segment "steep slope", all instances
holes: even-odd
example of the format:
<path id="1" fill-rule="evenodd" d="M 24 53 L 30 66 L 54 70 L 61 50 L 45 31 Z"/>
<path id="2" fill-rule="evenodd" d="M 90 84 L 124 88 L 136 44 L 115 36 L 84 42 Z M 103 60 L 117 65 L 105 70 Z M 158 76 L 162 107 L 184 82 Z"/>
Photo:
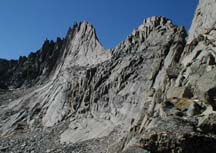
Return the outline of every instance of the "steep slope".
<path id="1" fill-rule="evenodd" d="M 64 57 L 65 57 L 64 62 L 65 66 L 69 64 L 69 67 L 73 65 L 85 66 L 90 65 L 95 65 L 104 61 L 110 58 L 111 57 L 110 53 L 105 50 L 101 45 L 97 38 L 95 30 L 92 25 L 91 25 L 84 21 L 79 26 L 77 25 L 70 30 L 67 37 L 67 43 L 66 45 Z"/>
<path id="2" fill-rule="evenodd" d="M 165 17 L 151 17 L 147 19 L 124 40 L 116 47 L 109 52 L 104 49 L 99 42 L 94 28 L 87 22 L 76 24 L 69 30 L 65 39 L 54 42 L 46 41 L 41 50 L 26 58 L 15 61 L 0 60 L 0 77 L 1 81 L 0 100 L 0 151 L 5 152 L 60 152 L 103 153 L 166 152 L 194 153 L 211 152 L 216 150 L 215 123 L 215 93 L 216 89 L 215 80 L 215 29 L 214 20 L 211 14 L 216 7 L 212 0 L 200 0 L 187 42 L 186 39 L 187 35 L 184 27 L 178 27 Z M 202 32 L 202 27 L 208 27 L 208 32 Z"/>
<path id="3" fill-rule="evenodd" d="M 134 132 L 131 132 L 125 140 L 126 142 L 125 148 L 125 152 L 131 152 L 131 146 L 133 151 L 136 150 L 136 146 L 143 148 L 152 152 L 182 152 L 186 153 L 193 152 L 199 153 L 208 152 L 213 152 L 216 150 L 215 145 L 215 111 L 216 88 L 215 83 L 215 60 L 216 62 L 215 53 L 215 22 L 214 15 L 216 4 L 214 0 L 200 0 L 189 34 L 188 40 L 183 52 L 178 55 L 178 63 L 179 67 L 173 66 L 174 69 L 179 70 L 177 74 L 173 72 L 175 78 L 168 80 L 165 86 L 161 84 L 160 88 L 166 87 L 166 90 L 162 90 L 159 96 L 159 100 L 155 105 L 154 113 L 160 112 L 160 116 L 150 115 L 144 117 L 141 125 L 137 124 Z"/>
<path id="4" fill-rule="evenodd" d="M 198 97 L 203 100 L 206 100 L 206 102 L 211 102 L 214 108 L 215 102 L 214 98 L 215 78 L 216 50 L 215 52 L 216 28 L 214 14 L 216 5 L 214 1 L 209 0 L 205 1 L 200 0 L 193 22 L 192 26 L 190 30 L 190 34 L 191 38 L 194 37 L 191 41 L 189 40 L 184 52 L 185 52 L 181 62 L 184 67 L 181 74 L 178 78 L 183 80 L 182 83 L 184 85 L 189 84 L 194 87 Z"/>
<path id="5" fill-rule="evenodd" d="M 215 0 L 199 0 L 199 3 L 197 7 L 193 21 L 189 32 L 189 37 L 188 42 L 190 42 L 194 39 L 198 37 L 198 35 L 208 33 L 208 31 L 212 29 L 216 24 L 215 17 L 216 13 L 215 8 Z"/>
<path id="6" fill-rule="evenodd" d="M 85 128 L 83 130 L 82 126 L 78 126 L 81 121 L 77 123 L 78 119 L 71 123 L 69 129 L 64 132 L 61 137 L 62 142 L 63 141 L 77 142 L 76 137 L 83 140 L 107 134 L 116 127 L 121 127 L 122 131 L 127 130 L 131 125 L 132 120 L 135 124 L 148 108 L 149 101 L 151 101 L 148 96 L 154 86 L 158 86 L 158 73 L 161 71 L 165 71 L 163 64 L 167 55 L 174 58 L 184 47 L 184 41 L 185 33 L 184 29 L 175 27 L 168 19 L 160 17 L 152 17 L 143 23 L 140 28 L 135 30 L 133 34 L 131 35 L 117 47 L 112 50 L 113 55 L 110 61 L 101 64 L 89 70 L 89 75 L 83 78 L 84 82 L 88 82 L 88 84 L 79 84 L 72 100 L 74 104 L 79 106 L 77 112 L 78 116 L 87 116 L 87 119 L 84 119 Z M 152 41 L 152 39 L 159 36 L 163 37 L 163 41 L 157 40 Z M 170 63 L 167 63 L 167 68 L 171 63 L 175 65 L 175 62 L 170 59 Z M 78 95 L 82 98 L 78 101 L 76 101 Z M 140 41 L 140 37 L 145 40 Z M 173 48 L 179 48 L 177 51 Z"/>
<path id="7" fill-rule="evenodd" d="M 42 119 L 38 116 L 41 116 L 43 121 L 43 126 L 51 126 L 60 121 L 69 112 L 70 108 L 69 97 L 67 91 L 70 86 L 69 81 L 74 79 L 73 77 L 73 73 L 77 72 L 76 69 L 76 65 L 80 65 L 77 69 L 81 68 L 80 69 L 80 73 L 82 73 L 82 66 L 86 65 L 93 65 L 107 60 L 111 57 L 110 53 L 105 51 L 101 46 L 97 39 L 96 35 L 92 26 L 85 22 L 76 25 L 71 29 L 69 31 L 62 47 L 57 50 L 61 55 L 55 59 L 49 58 L 54 61 L 55 68 L 53 67 L 52 75 L 48 76 L 50 77 L 47 81 L 41 80 L 41 76 L 43 76 L 43 73 L 40 73 L 35 78 L 40 78 L 41 85 L 40 84 L 36 86 L 36 84 L 31 88 L 26 90 L 24 89 L 24 94 L 18 98 L 14 99 L 9 99 L 9 105 L 3 105 L 1 113 L 3 118 L 4 114 L 9 111 L 13 112 L 4 122 L 6 122 L 1 128 L 2 131 L 8 131 L 12 130 L 17 127 L 18 122 L 24 122 L 24 125 L 29 125 L 34 119 L 35 114 L 37 118 Z M 14 73 L 23 73 L 23 65 L 27 65 L 32 66 L 31 58 L 31 54 L 22 65 L 22 63 L 15 62 L 11 69 L 15 69 Z M 41 52 L 37 52 L 35 56 L 36 61 L 41 60 L 36 56 L 43 56 L 44 51 L 47 55 L 49 50 L 44 49 L 49 42 L 45 42 Z M 21 81 L 18 79 L 26 79 L 23 77 L 17 78 L 17 82 Z M 14 89 L 16 90 L 10 91 L 15 93 L 19 91 L 19 89 Z M 44 63 L 52 63 L 45 59 Z M 45 73 L 48 68 L 46 66 L 43 71 Z M 36 71 L 32 71 L 34 75 L 37 75 Z M 7 70 L 2 76 L 8 74 Z M 51 49 L 50 52 L 57 52 Z M 22 70 L 16 70 L 17 67 L 21 69 Z M 27 71 L 31 70 L 32 68 L 27 69 Z M 11 75 L 12 79 L 15 75 Z M 32 80 L 35 81 L 33 76 Z M 74 75 L 79 75 L 78 73 Z M 10 62 L 7 64 L 10 65 Z M 71 69 L 73 70 L 71 73 Z M 31 75 L 27 75 L 28 77 Z"/>

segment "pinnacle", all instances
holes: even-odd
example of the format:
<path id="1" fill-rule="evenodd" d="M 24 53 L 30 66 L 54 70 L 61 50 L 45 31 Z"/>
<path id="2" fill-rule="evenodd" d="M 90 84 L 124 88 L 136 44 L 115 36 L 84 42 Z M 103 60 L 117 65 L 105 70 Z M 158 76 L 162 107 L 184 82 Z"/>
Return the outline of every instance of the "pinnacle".
<path id="1" fill-rule="evenodd" d="M 166 23 L 167 21 L 171 22 L 172 21 L 168 19 L 168 18 L 160 16 L 154 16 L 147 18 L 144 20 L 144 24 L 150 23 L 159 22 L 162 24 Z"/>
<path id="2" fill-rule="evenodd" d="M 91 24 L 86 21 L 83 21 L 78 24 L 76 23 L 72 26 L 74 27 L 69 28 L 68 35 L 67 33 L 68 40 L 71 40 L 75 38 L 76 37 L 78 39 L 83 39 L 87 38 L 90 39 L 94 39 L 98 40 L 96 35 L 96 31 L 92 24 Z"/>
<path id="3" fill-rule="evenodd" d="M 172 21 L 165 17 L 159 16 L 154 16 L 144 19 L 143 24 L 142 23 L 138 29 L 140 30 L 144 27 L 156 27 L 160 25 L 164 26 L 166 25 L 171 26 L 169 25 L 173 25 L 172 22 Z"/>

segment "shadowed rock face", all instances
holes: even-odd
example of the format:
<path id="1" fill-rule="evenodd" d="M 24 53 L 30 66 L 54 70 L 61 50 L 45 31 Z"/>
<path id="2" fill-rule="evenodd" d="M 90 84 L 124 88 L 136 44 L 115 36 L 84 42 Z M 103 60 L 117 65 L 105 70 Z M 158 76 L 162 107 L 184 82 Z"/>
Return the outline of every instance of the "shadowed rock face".
<path id="1" fill-rule="evenodd" d="M 162 152 L 183 152 L 211 152 L 216 149 L 216 141 L 214 126 L 214 118 L 216 105 L 215 82 L 215 28 L 210 22 L 214 19 L 207 13 L 215 6 L 205 9 L 212 0 L 200 1 L 197 12 L 201 11 L 205 16 L 205 20 L 209 20 L 209 31 L 203 34 L 199 29 L 199 19 L 195 16 L 190 32 L 188 41 L 186 41 L 186 32 L 184 27 L 178 27 L 165 17 L 151 17 L 147 19 L 124 40 L 116 47 L 108 51 L 103 48 L 98 40 L 93 26 L 86 22 L 74 25 L 63 40 L 59 39 L 55 42 L 46 40 L 40 51 L 31 54 L 27 57 L 22 57 L 18 60 L 0 60 L 0 135 L 0 150 L 7 152 L 32 152 L 60 152 L 103 153 Z"/>
<path id="2" fill-rule="evenodd" d="M 0 60 L 0 89 L 11 88 L 30 87 L 35 84 L 39 82 L 43 83 L 44 80 L 47 80 L 48 77 L 52 77 L 53 73 L 55 73 L 57 67 L 64 63 L 65 68 L 68 65 L 72 66 L 72 64 L 81 66 L 92 65 L 102 62 L 111 57 L 110 53 L 105 51 L 105 50 L 101 45 L 98 40 L 94 29 L 91 25 L 86 22 L 84 22 L 79 25 L 76 24 L 72 29 L 69 29 L 68 33 L 65 39 L 61 40 L 60 38 L 57 38 L 56 42 L 46 40 L 43 45 L 41 49 L 34 53 L 32 53 L 27 57 L 23 56 L 18 59 L 20 60 L 3 60 L 5 59 Z"/>
<path id="3" fill-rule="evenodd" d="M 55 42 L 47 40 L 44 43 L 41 49 L 34 53 L 32 53 L 27 57 L 24 56 L 19 58 L 19 60 L 0 60 L 0 68 L 1 66 L 0 75 L 0 88 L 2 89 L 15 88 L 19 88 L 23 86 L 25 87 L 29 87 L 36 84 L 39 80 L 41 82 L 43 81 L 55 70 L 56 62 L 62 55 L 62 50 L 64 41 L 59 38 Z"/>

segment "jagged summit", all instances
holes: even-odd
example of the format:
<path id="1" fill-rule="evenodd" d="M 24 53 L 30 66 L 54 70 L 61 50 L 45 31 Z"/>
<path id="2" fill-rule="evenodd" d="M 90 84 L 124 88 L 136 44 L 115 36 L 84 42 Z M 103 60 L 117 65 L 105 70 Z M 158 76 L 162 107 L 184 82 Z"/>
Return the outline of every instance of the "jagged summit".
<path id="1" fill-rule="evenodd" d="M 172 33 L 176 33 L 176 36 L 182 35 L 180 38 L 184 38 L 188 35 L 187 34 L 186 31 L 184 27 L 179 27 L 173 24 L 172 21 L 164 17 L 158 17 L 154 16 L 146 19 L 144 21 L 138 28 L 134 29 L 132 33 L 114 49 L 112 50 L 113 54 L 121 54 L 139 52 L 144 50 L 148 47 L 153 46 L 160 42 L 162 38 L 167 41 L 173 41 L 171 40 L 178 41 L 184 41 L 182 40 L 178 40 L 180 37 L 173 38 L 169 35 Z M 132 49 L 135 47 L 137 49 Z M 164 43 L 168 43 L 166 42 L 164 41 Z M 122 50 L 121 51 L 121 52 L 118 51 Z M 151 40 L 154 39 L 153 41 Z"/>
<path id="2" fill-rule="evenodd" d="M 77 35 L 80 35 L 78 36 L 83 38 L 88 36 L 89 35 L 93 35 L 91 36 L 90 37 L 98 40 L 96 34 L 95 27 L 94 29 L 93 25 L 86 21 L 81 21 L 83 22 L 78 23 L 80 24 L 76 23 L 72 26 L 74 27 L 69 28 L 68 32 L 66 37 L 71 40 L 72 39 Z"/>
<path id="3" fill-rule="evenodd" d="M 22 56 L 17 60 L 0 60 L 0 88 L 10 88 L 29 87 L 39 82 L 40 83 L 47 79 L 52 78 L 55 73 L 57 69 L 65 69 L 71 67 L 75 65 L 82 66 L 91 65 L 95 65 L 111 58 L 111 53 L 104 49 L 100 43 L 97 37 L 96 32 L 93 26 L 87 22 L 83 21 L 78 24 L 75 24 L 71 29 L 70 27 L 67 34 L 64 39 L 57 38 L 55 42 L 53 41 L 45 40 L 44 43 L 40 49 L 34 53 L 30 53 L 28 57 Z"/>
<path id="4" fill-rule="evenodd" d="M 18 60 L 0 60 L 0 65 L 1 69 L 0 74 L 0 88 L 4 88 L 9 89 L 24 87 L 30 87 L 38 82 L 42 82 L 48 79 L 50 75 L 50 74 L 54 72 L 56 67 L 59 60 L 62 56 L 63 52 L 64 40 L 57 38 L 57 39 L 54 43 L 54 41 L 45 40 L 42 46 L 38 51 L 30 53 L 28 57 L 24 56 L 20 56 Z"/>
<path id="5" fill-rule="evenodd" d="M 97 64 L 106 60 L 110 58 L 111 56 L 110 52 L 106 51 L 102 46 L 97 37 L 96 32 L 92 25 L 85 21 L 84 21 L 79 24 L 73 25 L 75 26 L 71 29 L 70 29 L 67 35 L 67 42 L 65 50 L 66 63 L 70 65 L 72 64 L 81 66 Z"/>
<path id="6" fill-rule="evenodd" d="M 149 27 L 153 26 L 151 27 L 156 27 L 160 25 L 162 26 L 163 25 L 172 25 L 172 21 L 169 19 L 165 17 L 159 16 L 154 16 L 144 19 L 143 23 L 138 29 L 142 30 L 142 28 L 140 27 Z"/>

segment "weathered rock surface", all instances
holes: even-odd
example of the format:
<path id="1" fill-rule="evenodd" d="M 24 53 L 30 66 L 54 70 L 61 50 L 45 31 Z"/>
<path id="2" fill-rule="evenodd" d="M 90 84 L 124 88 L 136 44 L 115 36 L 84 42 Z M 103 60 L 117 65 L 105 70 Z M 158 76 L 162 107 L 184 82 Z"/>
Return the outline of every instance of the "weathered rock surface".
<path id="1" fill-rule="evenodd" d="M 189 38 L 188 42 L 190 42 L 194 39 L 198 37 L 198 35 L 208 33 L 210 30 L 216 26 L 215 16 L 216 14 L 215 5 L 215 0 L 199 0 L 199 3 L 196 10 L 194 19 L 193 20 L 190 31 L 189 32 Z"/>
<path id="2" fill-rule="evenodd" d="M 212 0 L 200 0 L 187 41 L 187 34 L 184 27 L 178 27 L 165 17 L 149 17 L 123 41 L 109 52 L 103 48 L 98 40 L 93 26 L 86 22 L 76 24 L 69 30 L 65 39 L 54 42 L 46 40 L 42 48 L 37 52 L 31 54 L 27 57 L 22 57 L 18 60 L 0 60 L 0 143 L 0 152 L 34 152 L 97 153 L 139 153 L 143 152 L 150 153 L 176 152 L 181 153 L 199 153 L 216 151 L 215 123 L 216 95 L 215 49 L 216 34 L 212 9 L 216 7 Z M 202 27 L 207 27 L 209 32 L 202 32 Z"/>
<path id="3" fill-rule="evenodd" d="M 34 53 L 29 53 L 31 54 L 27 57 L 24 56 L 19 58 L 19 60 L 0 60 L 0 89 L 8 89 L 19 88 L 23 86 L 28 87 L 32 87 L 30 86 L 34 85 L 40 81 L 41 82 L 45 81 L 47 77 L 48 77 L 52 74 L 51 73 L 55 71 L 55 67 L 57 66 L 57 62 L 61 57 L 63 52 L 62 50 L 64 41 L 59 38 L 57 38 L 56 42 L 51 41 L 47 40 L 44 43 L 41 49 Z"/>

